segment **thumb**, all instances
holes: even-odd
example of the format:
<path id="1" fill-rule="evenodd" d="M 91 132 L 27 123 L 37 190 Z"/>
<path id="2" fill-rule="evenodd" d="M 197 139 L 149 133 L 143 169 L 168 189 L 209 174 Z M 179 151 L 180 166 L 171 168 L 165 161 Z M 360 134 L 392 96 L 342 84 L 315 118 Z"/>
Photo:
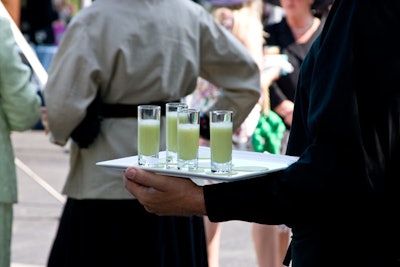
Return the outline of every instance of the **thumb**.
<path id="1" fill-rule="evenodd" d="M 128 181 L 133 182 L 142 186 L 149 187 L 153 187 L 156 182 L 158 182 L 154 178 L 154 173 L 147 171 L 141 169 L 136 167 L 128 167 L 125 171 L 125 176 Z"/>
<path id="2" fill-rule="evenodd" d="M 129 180 L 134 181 L 134 179 L 136 175 L 136 169 L 132 167 L 128 167 L 125 171 L 125 177 Z"/>

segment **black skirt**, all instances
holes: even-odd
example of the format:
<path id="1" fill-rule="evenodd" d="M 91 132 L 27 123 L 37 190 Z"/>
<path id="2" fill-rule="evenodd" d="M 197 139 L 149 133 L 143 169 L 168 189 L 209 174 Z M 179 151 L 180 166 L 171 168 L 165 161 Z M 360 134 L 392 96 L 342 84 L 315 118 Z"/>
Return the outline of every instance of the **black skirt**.
<path id="1" fill-rule="evenodd" d="M 147 212 L 137 200 L 78 200 L 69 198 L 64 207 L 57 234 L 50 253 L 47 267 L 73 267 L 116 266 L 121 267 L 128 266 L 165 267 L 208 267 L 203 217 L 185 217 L 159 216 Z"/>

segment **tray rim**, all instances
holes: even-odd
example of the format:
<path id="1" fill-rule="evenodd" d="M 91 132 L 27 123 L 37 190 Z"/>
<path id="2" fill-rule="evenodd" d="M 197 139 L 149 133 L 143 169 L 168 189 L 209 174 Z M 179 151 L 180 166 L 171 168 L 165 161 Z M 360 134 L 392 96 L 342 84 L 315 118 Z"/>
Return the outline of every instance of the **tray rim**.
<path id="1" fill-rule="evenodd" d="M 263 153 L 250 151 L 234 150 L 232 155 L 234 167 L 234 172 L 230 174 L 215 174 L 210 172 L 208 167 L 204 167 L 205 161 L 209 161 L 209 155 L 210 151 L 209 147 L 199 146 L 199 171 L 190 172 L 180 170 L 173 168 L 167 168 L 165 165 L 165 151 L 160 151 L 160 155 L 161 167 L 151 167 L 141 166 L 137 164 L 137 155 L 102 161 L 97 162 L 96 165 L 102 167 L 118 169 L 118 170 L 125 169 L 131 166 L 137 167 L 149 171 L 169 176 L 173 176 L 181 178 L 187 178 L 196 180 L 201 179 L 211 180 L 223 182 L 228 182 L 253 178 L 262 176 L 266 174 L 278 171 L 285 169 L 293 163 L 298 160 L 298 157 L 277 154 Z M 253 171 L 251 170 L 245 170 L 246 167 L 240 166 L 240 163 L 248 162 L 253 161 L 255 162 L 254 166 L 250 166 L 247 168 L 264 168 L 259 164 L 262 163 L 276 164 L 279 165 L 263 169 Z M 235 171 L 235 164 L 239 164 L 239 165 Z M 238 169 L 240 167 L 243 169 Z"/>

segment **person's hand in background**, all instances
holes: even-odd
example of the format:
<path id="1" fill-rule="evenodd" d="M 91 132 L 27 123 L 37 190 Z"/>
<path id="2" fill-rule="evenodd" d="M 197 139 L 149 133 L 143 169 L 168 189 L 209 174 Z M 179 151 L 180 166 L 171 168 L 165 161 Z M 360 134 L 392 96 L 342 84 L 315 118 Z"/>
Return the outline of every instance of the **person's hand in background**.
<path id="1" fill-rule="evenodd" d="M 284 100 L 277 106 L 274 109 L 275 112 L 282 117 L 286 125 L 291 126 L 292 122 L 293 112 L 294 108 L 294 104 L 292 101 L 288 100 Z"/>
<path id="2" fill-rule="evenodd" d="M 46 135 L 50 132 L 48 123 L 47 114 L 47 109 L 45 107 L 41 107 L 40 112 L 41 110 L 41 122 L 44 128 L 45 133 Z"/>

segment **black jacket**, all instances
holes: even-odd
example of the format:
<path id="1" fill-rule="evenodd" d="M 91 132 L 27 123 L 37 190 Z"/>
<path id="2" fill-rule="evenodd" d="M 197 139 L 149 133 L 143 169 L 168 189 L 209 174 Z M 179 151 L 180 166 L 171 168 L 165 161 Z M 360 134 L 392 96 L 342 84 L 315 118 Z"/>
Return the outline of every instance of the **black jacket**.
<path id="1" fill-rule="evenodd" d="M 292 267 L 336 266 L 400 266 L 399 225 L 398 212 L 400 208 L 399 200 L 400 158 L 400 51 L 397 40 L 400 26 L 400 0 L 336 0 L 328 17 L 320 37 L 316 40 L 302 65 L 296 94 L 294 115 L 288 147 L 287 154 L 300 157 L 298 161 L 285 170 L 262 177 L 244 181 L 204 186 L 204 193 L 208 216 L 213 221 L 240 220 L 271 224 L 286 224 L 292 228 Z"/>

